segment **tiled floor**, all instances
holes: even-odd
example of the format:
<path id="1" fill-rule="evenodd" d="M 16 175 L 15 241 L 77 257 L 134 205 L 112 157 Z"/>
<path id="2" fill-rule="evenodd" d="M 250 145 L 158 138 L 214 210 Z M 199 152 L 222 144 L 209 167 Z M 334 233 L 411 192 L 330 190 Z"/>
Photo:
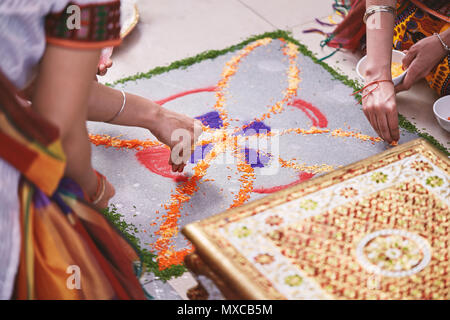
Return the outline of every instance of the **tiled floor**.
<path id="1" fill-rule="evenodd" d="M 140 13 L 140 22 L 136 28 L 115 51 L 113 56 L 114 66 L 101 81 L 110 82 L 132 74 L 149 70 L 157 66 L 166 65 L 174 61 L 191 56 L 210 49 L 222 49 L 239 42 L 253 35 L 279 29 L 292 31 L 295 38 L 309 47 L 320 58 L 332 52 L 330 48 L 320 48 L 319 43 L 322 37 L 316 34 L 303 34 L 303 30 L 312 27 L 318 27 L 313 18 L 325 18 L 332 13 L 332 0 L 136 0 Z M 450 135 L 438 126 L 432 112 L 432 105 L 437 96 L 422 81 L 408 92 L 398 94 L 398 109 L 421 130 L 429 132 L 447 147 L 450 147 Z M 353 78 L 357 77 L 354 69 L 359 57 L 348 53 L 339 52 L 325 61 L 330 65 Z M 184 298 L 186 289 L 192 286 L 193 279 L 187 275 L 169 282 L 175 290 Z"/>

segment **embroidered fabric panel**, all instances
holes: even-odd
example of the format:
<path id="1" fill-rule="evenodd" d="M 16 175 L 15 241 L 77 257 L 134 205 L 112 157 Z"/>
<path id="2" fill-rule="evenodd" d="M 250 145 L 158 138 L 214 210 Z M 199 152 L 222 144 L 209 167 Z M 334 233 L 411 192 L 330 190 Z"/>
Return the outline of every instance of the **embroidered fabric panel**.
<path id="1" fill-rule="evenodd" d="M 47 39 L 62 40 L 69 40 L 81 44 L 96 42 L 115 41 L 119 41 L 120 37 L 120 1 L 114 1 L 106 3 L 79 5 L 80 11 L 80 28 L 69 28 L 71 19 L 72 11 L 67 12 L 72 3 L 67 6 L 64 10 L 59 13 L 50 14 L 46 17 L 45 26 Z"/>

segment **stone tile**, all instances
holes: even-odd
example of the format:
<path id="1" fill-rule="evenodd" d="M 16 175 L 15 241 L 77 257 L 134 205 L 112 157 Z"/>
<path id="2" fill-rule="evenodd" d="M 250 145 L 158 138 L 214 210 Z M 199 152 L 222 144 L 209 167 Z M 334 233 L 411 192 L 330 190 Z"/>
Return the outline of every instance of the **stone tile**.
<path id="1" fill-rule="evenodd" d="M 155 299 L 158 300 L 180 300 L 184 298 L 177 293 L 171 285 L 167 282 L 165 282 L 157 278 L 151 273 L 146 273 L 140 280 L 143 287 L 145 291 Z"/>
<path id="2" fill-rule="evenodd" d="M 397 103 L 399 112 L 402 114 L 419 129 L 419 131 L 428 133 L 434 137 L 444 146 L 450 151 L 450 133 L 441 128 L 435 118 L 433 111 L 433 103 L 440 97 L 431 89 L 430 89 L 424 79 L 411 88 L 408 92 L 402 92 L 397 95 Z"/>
<path id="3" fill-rule="evenodd" d="M 185 300 L 189 300 L 186 294 L 188 290 L 196 286 L 197 286 L 198 283 L 190 272 L 185 272 L 182 276 L 169 280 L 168 282 L 172 287 L 180 296 L 180 297 Z"/>
<path id="4" fill-rule="evenodd" d="M 137 2 L 140 13 L 140 21 L 134 31 L 125 39 L 120 47 L 115 49 L 113 55 L 114 67 L 109 70 L 107 75 L 101 78 L 100 82 L 110 82 L 135 73 L 147 71 L 157 66 L 166 65 L 174 61 L 195 55 L 206 50 L 217 49 L 222 49 L 237 43 L 253 35 L 273 30 L 272 26 L 236 0 L 198 0 L 194 1 L 178 0 L 141 0 Z"/>
<path id="5" fill-rule="evenodd" d="M 326 27 L 318 25 L 316 22 L 310 22 L 308 23 L 294 27 L 292 31 L 294 38 L 296 39 L 306 46 L 320 59 L 330 54 L 336 50 L 327 46 L 321 48 L 320 42 L 326 38 L 322 35 L 317 33 L 303 33 L 304 30 L 314 28 L 318 28 L 326 32 L 331 32 L 335 27 Z M 346 51 L 339 51 L 332 56 L 324 60 L 324 61 L 341 73 L 346 75 L 352 79 L 359 80 L 355 70 L 355 67 L 362 55 L 358 53 L 353 53 Z M 340 17 L 333 16 L 334 21 L 339 21 Z"/>
<path id="6" fill-rule="evenodd" d="M 332 1 L 330 0 L 325 1 L 321 0 L 303 0 L 299 1 L 287 0 L 238 0 L 278 29 L 290 29 L 295 26 L 315 20 L 313 18 L 323 17 L 328 14 L 332 14 Z"/>

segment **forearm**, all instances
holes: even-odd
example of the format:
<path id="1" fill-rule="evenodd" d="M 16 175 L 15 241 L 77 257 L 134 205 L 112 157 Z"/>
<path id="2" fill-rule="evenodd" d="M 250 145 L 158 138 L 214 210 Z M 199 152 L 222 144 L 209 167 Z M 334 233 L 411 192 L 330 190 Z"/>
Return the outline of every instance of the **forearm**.
<path id="1" fill-rule="evenodd" d="M 86 129 L 87 111 L 87 100 L 91 90 L 92 84 L 91 80 L 94 74 L 99 56 L 99 50 L 71 50 L 49 45 L 43 57 L 32 100 L 32 105 L 35 110 L 59 128 L 63 148 L 67 158 L 66 175 L 76 181 L 89 196 L 94 195 L 97 187 L 96 176 L 92 168 L 90 155 L 91 151 Z"/>
<path id="2" fill-rule="evenodd" d="M 72 129 L 66 133 L 63 142 L 63 146 L 67 159 L 67 166 L 65 174 L 79 184 L 89 197 L 93 197 L 97 192 L 97 178 L 91 163 L 91 145 L 90 145 L 88 133 L 85 122 L 82 124 L 74 125 Z"/>
<path id="3" fill-rule="evenodd" d="M 93 88 L 90 95 L 88 105 L 88 119 L 94 121 L 107 121 L 114 124 L 129 126 L 136 126 L 148 129 L 160 142 L 171 148 L 171 155 L 169 159 L 169 163 L 172 167 L 172 172 L 182 172 L 186 164 L 173 162 L 171 161 L 180 157 L 180 150 L 176 148 L 181 143 L 177 139 L 173 139 L 173 135 L 176 131 L 181 130 L 190 135 L 190 139 L 185 139 L 182 143 L 185 150 L 193 149 L 193 145 L 202 132 L 201 122 L 195 120 L 189 117 L 161 107 L 160 105 L 142 97 L 128 93 L 126 93 L 126 103 L 124 109 L 118 114 L 122 106 L 124 101 L 122 93 L 118 90 L 102 85 L 94 81 Z M 189 154 L 185 152 L 186 160 Z"/>
<path id="4" fill-rule="evenodd" d="M 395 16 L 388 12 L 377 12 L 368 17 L 366 25 L 367 57 L 366 82 L 383 79 L 391 79 L 391 62 L 394 24 Z M 396 4 L 396 0 L 366 0 L 366 7 L 374 5 L 382 5 L 391 6 L 395 8 Z"/>
<path id="5" fill-rule="evenodd" d="M 143 127 L 149 129 L 154 126 L 158 119 L 162 109 L 159 105 L 147 99 L 130 93 L 126 93 L 126 104 L 124 110 L 111 123 L 119 125 Z M 119 90 L 111 88 L 94 81 L 92 87 L 88 102 L 88 119 L 92 121 L 109 121 L 115 116 L 122 106 L 123 100 L 123 95 Z"/>

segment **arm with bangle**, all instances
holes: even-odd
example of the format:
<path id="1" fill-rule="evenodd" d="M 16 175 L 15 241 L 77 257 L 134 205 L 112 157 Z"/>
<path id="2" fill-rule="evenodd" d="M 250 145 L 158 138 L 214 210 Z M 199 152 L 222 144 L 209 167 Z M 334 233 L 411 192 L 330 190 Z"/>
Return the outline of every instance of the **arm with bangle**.
<path id="1" fill-rule="evenodd" d="M 450 53 L 450 27 L 446 30 L 422 39 L 409 48 L 402 62 L 404 69 L 409 69 L 402 83 L 396 87 L 396 91 L 398 92 L 410 89 L 413 84 L 419 80 L 426 77 L 433 69 L 437 65 Z"/>
<path id="2" fill-rule="evenodd" d="M 192 118 L 165 108 L 150 100 L 143 97 L 109 87 L 94 81 L 88 100 L 88 119 L 92 121 L 100 121 L 118 125 L 141 127 L 147 129 L 161 142 L 171 148 L 171 156 L 168 160 L 173 172 L 182 172 L 186 163 L 178 163 L 172 160 L 176 158 L 178 140 L 172 140 L 172 133 L 176 130 L 182 129 L 191 136 L 191 141 L 182 141 L 183 144 L 187 144 L 191 147 L 201 133 L 201 122 Z"/>
<path id="3" fill-rule="evenodd" d="M 365 71 L 365 87 L 363 93 L 363 110 L 367 118 L 378 135 L 388 142 L 398 141 L 399 137 L 398 117 L 395 96 L 395 90 L 392 82 L 391 67 L 391 62 L 394 24 L 396 0 L 366 0 L 366 13 L 365 17 L 366 21 L 367 53 L 367 67 Z"/>
<path id="4" fill-rule="evenodd" d="M 87 101 L 92 88 L 90 80 L 95 72 L 95 68 L 98 60 L 99 50 L 77 50 L 48 45 L 41 62 L 40 71 L 36 80 L 34 93 L 31 98 L 33 109 L 55 125 L 59 130 L 63 148 L 67 158 L 65 175 L 77 182 L 91 201 L 99 208 L 103 208 L 107 206 L 109 198 L 113 197 L 114 189 L 105 179 L 100 177 L 94 170 L 91 163 L 91 147 L 89 143 L 86 122 L 88 112 Z"/>

